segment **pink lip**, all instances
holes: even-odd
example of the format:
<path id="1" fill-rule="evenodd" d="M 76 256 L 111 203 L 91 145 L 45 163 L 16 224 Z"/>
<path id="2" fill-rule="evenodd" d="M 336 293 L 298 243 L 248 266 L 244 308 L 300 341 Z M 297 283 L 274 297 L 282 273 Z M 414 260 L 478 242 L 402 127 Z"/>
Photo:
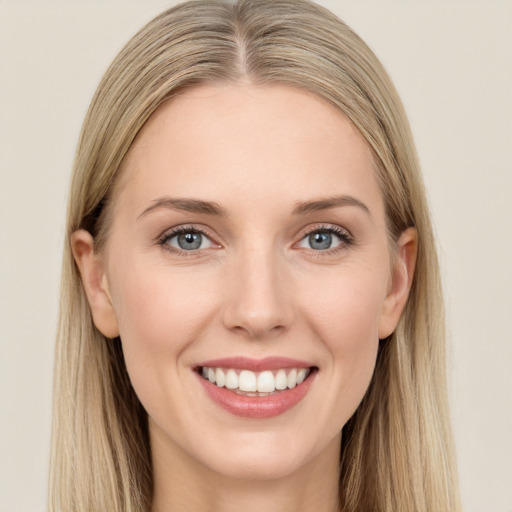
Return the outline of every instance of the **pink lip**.
<path id="1" fill-rule="evenodd" d="M 217 404 L 232 414 L 242 417 L 257 419 L 269 418 L 280 415 L 297 405 L 304 398 L 311 386 L 316 376 L 317 371 L 312 371 L 308 377 L 300 384 L 293 388 L 277 392 L 275 394 L 267 396 L 250 396 L 240 395 L 225 388 L 219 387 L 204 378 L 196 372 L 197 376 L 208 396 Z M 209 366 L 207 363 L 203 366 Z"/>
<path id="2" fill-rule="evenodd" d="M 241 357 L 234 357 L 224 358 L 206 361 L 197 364 L 197 367 L 226 368 L 245 370 L 250 370 L 255 372 L 269 370 L 292 368 L 307 368 L 313 366 L 311 363 L 294 359 L 283 357 L 269 357 L 261 359 L 253 359 L 239 356 Z"/>

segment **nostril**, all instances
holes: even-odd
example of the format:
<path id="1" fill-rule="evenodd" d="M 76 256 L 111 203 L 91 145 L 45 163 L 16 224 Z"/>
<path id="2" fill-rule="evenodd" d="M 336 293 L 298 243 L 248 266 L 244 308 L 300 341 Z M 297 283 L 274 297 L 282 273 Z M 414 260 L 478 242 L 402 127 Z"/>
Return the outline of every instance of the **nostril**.
<path id="1" fill-rule="evenodd" d="M 233 332 L 252 338 L 263 338 L 269 335 L 274 336 L 286 330 L 293 322 L 293 308 L 291 302 L 276 290 L 275 280 L 263 273 L 257 281 L 251 276 L 251 283 L 242 285 L 231 292 L 232 294 L 226 300 L 222 314 L 222 320 L 224 327 Z"/>

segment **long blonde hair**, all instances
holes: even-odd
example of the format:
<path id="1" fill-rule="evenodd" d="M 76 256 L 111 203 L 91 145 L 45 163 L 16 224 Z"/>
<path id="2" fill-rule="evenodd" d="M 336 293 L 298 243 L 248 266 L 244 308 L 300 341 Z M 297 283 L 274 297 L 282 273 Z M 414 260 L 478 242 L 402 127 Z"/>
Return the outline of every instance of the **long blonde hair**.
<path id="1" fill-rule="evenodd" d="M 163 101 L 196 84 L 222 82 L 281 83 L 311 91 L 341 110 L 363 134 L 378 161 L 377 173 L 385 202 L 390 237 L 395 240 L 406 227 L 415 226 L 419 236 L 418 260 L 410 296 L 396 332 L 381 343 L 373 380 L 360 406 L 344 428 L 340 458 L 340 508 L 345 512 L 420 512 L 454 512 L 460 509 L 446 391 L 443 301 L 434 238 L 416 153 L 405 112 L 389 77 L 371 50 L 354 32 L 329 11 L 306 0 L 196 0 L 179 5 L 159 15 L 130 40 L 106 72 L 89 107 L 78 145 L 69 200 L 62 280 L 60 318 L 56 354 L 49 510 L 53 512 L 83 512 L 87 511 L 146 512 L 151 508 L 152 476 L 147 417 L 132 388 L 126 371 L 119 339 L 108 340 L 95 328 L 70 246 L 70 235 L 80 227 L 92 232 L 98 250 L 108 234 L 110 204 L 122 162 L 139 130 Z"/>

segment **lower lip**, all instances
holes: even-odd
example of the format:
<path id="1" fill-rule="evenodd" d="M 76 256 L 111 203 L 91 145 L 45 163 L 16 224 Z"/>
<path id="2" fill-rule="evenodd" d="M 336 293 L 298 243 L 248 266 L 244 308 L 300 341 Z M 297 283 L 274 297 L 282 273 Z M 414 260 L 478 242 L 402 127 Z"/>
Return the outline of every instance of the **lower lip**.
<path id="1" fill-rule="evenodd" d="M 293 388 L 277 392 L 276 394 L 261 397 L 240 395 L 225 388 L 219 387 L 197 374 L 203 387 L 210 398 L 221 407 L 233 414 L 237 416 L 256 419 L 274 417 L 284 413 L 295 406 L 304 398 L 312 384 L 317 372 L 313 370 L 306 379 L 300 384 Z"/>

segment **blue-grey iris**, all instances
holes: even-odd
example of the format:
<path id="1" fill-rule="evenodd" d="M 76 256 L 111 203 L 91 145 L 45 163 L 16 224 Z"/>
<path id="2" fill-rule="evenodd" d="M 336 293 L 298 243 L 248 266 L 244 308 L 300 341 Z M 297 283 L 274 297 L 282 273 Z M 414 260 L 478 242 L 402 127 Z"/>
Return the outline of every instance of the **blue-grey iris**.
<path id="1" fill-rule="evenodd" d="M 202 235 L 199 233 L 188 232 L 184 233 L 178 235 L 177 240 L 178 245 L 181 249 L 186 250 L 192 250 L 197 249 L 201 246 L 202 240 Z"/>
<path id="2" fill-rule="evenodd" d="M 330 248 L 332 244 L 332 234 L 325 232 L 316 232 L 309 235 L 309 241 L 311 249 L 320 250 L 325 250 Z"/>

